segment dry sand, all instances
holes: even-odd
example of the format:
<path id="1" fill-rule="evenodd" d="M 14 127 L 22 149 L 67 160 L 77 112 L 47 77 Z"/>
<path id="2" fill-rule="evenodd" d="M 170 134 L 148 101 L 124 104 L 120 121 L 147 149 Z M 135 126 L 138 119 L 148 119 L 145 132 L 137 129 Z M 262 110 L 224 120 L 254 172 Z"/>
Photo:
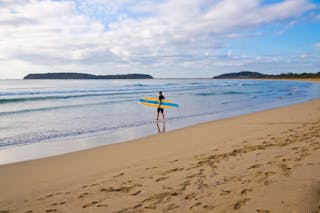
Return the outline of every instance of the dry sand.
<path id="1" fill-rule="evenodd" d="M 320 99 L 295 105 L 206 123 L 132 141 L 59 156 L 8 165 L 0 166 L 0 212 L 145 212 L 282 212 L 319 212 L 320 208 Z"/>

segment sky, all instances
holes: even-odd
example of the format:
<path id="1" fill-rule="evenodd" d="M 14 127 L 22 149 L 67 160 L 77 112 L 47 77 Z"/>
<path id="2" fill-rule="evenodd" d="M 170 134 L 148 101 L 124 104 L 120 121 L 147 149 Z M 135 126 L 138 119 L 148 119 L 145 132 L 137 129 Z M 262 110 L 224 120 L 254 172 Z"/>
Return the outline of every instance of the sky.
<path id="1" fill-rule="evenodd" d="M 320 72 L 320 0 L 156 0 L 4 0 L 0 0 L 0 79 L 19 79 L 30 73 L 63 72 L 75 72 L 107 75 L 112 74 L 144 73 L 159 78 L 174 78 L 185 77 L 209 78 L 219 74 L 247 70 L 269 74 L 315 72 Z"/>

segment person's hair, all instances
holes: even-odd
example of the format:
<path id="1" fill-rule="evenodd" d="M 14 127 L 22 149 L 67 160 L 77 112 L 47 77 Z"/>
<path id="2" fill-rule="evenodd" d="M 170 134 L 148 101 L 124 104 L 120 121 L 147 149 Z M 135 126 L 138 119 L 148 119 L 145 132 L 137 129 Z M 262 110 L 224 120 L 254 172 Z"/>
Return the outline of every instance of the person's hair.
<path id="1" fill-rule="evenodd" d="M 162 91 L 159 91 L 159 94 L 162 94 Z"/>

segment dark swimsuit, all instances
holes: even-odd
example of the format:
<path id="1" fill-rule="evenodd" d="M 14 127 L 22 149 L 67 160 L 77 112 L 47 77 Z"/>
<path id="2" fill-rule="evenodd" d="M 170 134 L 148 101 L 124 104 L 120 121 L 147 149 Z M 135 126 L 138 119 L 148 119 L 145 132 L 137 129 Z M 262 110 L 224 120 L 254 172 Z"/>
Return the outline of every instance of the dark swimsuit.
<path id="1" fill-rule="evenodd" d="M 157 112 L 159 113 L 159 112 L 163 113 L 164 111 L 164 109 L 162 108 L 157 108 Z M 163 95 L 161 95 L 160 94 L 159 99 L 160 102 L 165 99 Z"/>

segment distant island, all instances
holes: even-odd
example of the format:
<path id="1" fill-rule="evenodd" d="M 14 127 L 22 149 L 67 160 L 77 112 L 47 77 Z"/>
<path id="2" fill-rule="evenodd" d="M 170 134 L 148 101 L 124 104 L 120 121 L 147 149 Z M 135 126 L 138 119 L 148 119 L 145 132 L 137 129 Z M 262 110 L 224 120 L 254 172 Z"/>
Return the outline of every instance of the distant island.
<path id="1" fill-rule="evenodd" d="M 152 79 L 154 78 L 150 75 L 144 74 L 134 74 L 114 75 L 96 75 L 81 73 L 41 73 L 37 74 L 30 74 L 26 75 L 23 79 Z"/>
<path id="2" fill-rule="evenodd" d="M 258 72 L 246 71 L 240 71 L 242 72 L 232 73 L 228 73 L 220 75 L 213 77 L 213 79 L 296 79 L 307 78 L 305 79 L 312 78 L 320 78 L 320 72 L 316 73 L 303 73 L 299 74 L 293 73 L 284 73 L 277 75 L 271 75 L 263 74 Z"/>

